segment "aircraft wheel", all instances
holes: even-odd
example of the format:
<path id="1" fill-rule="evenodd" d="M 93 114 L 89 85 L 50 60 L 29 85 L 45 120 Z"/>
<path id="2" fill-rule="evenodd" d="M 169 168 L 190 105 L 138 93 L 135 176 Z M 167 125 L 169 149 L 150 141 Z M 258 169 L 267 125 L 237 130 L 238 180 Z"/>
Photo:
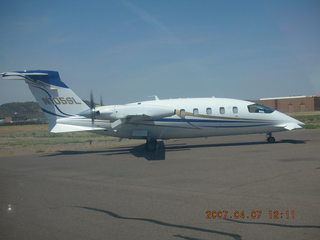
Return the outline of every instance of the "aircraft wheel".
<path id="1" fill-rule="evenodd" d="M 275 138 L 271 136 L 267 138 L 268 143 L 275 143 Z"/>
<path id="2" fill-rule="evenodd" d="M 157 144 L 157 140 L 155 139 L 149 139 L 151 140 L 147 140 L 146 145 L 146 150 L 150 152 L 154 152 L 156 150 Z"/>

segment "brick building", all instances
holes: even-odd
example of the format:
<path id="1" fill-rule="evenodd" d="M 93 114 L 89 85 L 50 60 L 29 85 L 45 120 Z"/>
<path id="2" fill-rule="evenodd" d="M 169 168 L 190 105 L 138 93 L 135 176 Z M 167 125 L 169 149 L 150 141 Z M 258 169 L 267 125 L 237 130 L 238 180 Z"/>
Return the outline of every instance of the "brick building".
<path id="1" fill-rule="evenodd" d="M 303 112 L 320 111 L 320 96 L 295 96 L 293 97 L 289 97 L 267 98 L 263 98 L 258 100 L 254 100 L 252 101 L 280 111 L 281 112 L 289 113 L 296 112 Z"/>

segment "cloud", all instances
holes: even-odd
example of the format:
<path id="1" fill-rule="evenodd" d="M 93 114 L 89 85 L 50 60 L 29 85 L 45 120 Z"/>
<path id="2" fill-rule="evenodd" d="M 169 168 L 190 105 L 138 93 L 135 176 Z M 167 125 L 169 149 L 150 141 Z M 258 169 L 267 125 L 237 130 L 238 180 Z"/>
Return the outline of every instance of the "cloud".
<path id="1" fill-rule="evenodd" d="M 168 29 L 166 26 L 153 16 L 149 13 L 143 9 L 132 3 L 128 1 L 124 0 L 121 0 L 122 4 L 126 7 L 132 12 L 136 15 L 142 20 L 147 23 L 153 26 L 158 29 L 165 31 L 169 30 Z"/>

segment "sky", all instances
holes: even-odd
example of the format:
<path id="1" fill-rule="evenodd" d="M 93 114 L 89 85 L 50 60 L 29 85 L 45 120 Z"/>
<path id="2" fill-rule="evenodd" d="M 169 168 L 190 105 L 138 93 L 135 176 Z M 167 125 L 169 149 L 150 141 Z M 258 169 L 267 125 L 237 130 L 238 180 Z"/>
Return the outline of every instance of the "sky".
<path id="1" fill-rule="evenodd" d="M 320 95 L 320 1 L 302 0 L 239 1 L 225 0 L 172 0 L 150 1 L 137 0 L 69 1 L 3 0 L 0 4 L 1 8 L 0 21 L 0 72 L 28 69 L 32 70 L 39 69 L 59 71 L 61 79 L 78 95 L 83 99 L 89 99 L 91 89 L 97 101 L 101 95 L 105 104 L 119 104 L 152 99 L 153 94 L 163 98 L 192 97 L 225 97 L 243 99 L 256 99 L 264 97 L 271 97 L 301 95 Z M 30 101 L 34 100 L 26 84 L 20 81 L 0 80 L 0 103 Z"/>

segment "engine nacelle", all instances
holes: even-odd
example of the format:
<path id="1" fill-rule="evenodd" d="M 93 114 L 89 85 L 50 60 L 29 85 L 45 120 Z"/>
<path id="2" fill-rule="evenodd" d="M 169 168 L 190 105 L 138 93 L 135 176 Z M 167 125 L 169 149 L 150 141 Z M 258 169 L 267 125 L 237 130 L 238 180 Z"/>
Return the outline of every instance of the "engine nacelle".
<path id="1" fill-rule="evenodd" d="M 147 116 L 151 118 L 159 118 L 168 117 L 174 115 L 174 110 L 171 108 L 159 106 L 134 105 L 129 105 L 117 106 L 118 105 L 111 107 L 101 107 L 96 110 L 100 113 L 99 118 L 102 119 L 115 120 L 119 119 L 123 119 L 129 116 Z"/>
<path id="2" fill-rule="evenodd" d="M 107 120 L 111 120 L 124 119 L 130 116 L 134 116 L 149 117 L 153 119 L 161 118 L 165 117 L 169 117 L 175 114 L 175 110 L 171 108 L 162 106 L 150 105 L 117 105 L 113 106 L 107 106 L 97 107 L 94 114 L 97 119 Z M 89 117 L 91 116 L 91 112 L 89 109 L 88 111 L 78 114 L 84 116 Z"/>

